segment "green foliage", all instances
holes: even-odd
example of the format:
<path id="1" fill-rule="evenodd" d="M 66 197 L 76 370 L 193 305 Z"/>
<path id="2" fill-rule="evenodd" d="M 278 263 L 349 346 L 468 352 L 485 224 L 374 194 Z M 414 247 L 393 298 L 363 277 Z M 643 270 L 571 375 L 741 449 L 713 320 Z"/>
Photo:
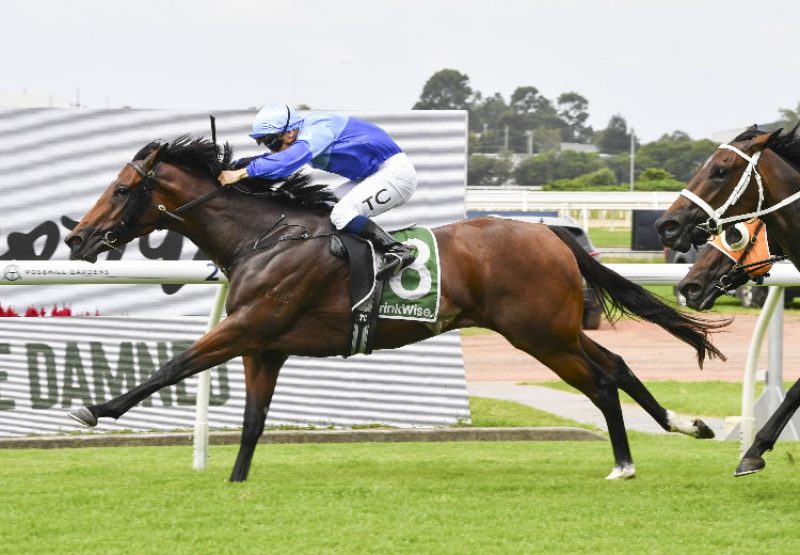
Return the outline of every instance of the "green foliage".
<path id="1" fill-rule="evenodd" d="M 509 180 L 512 173 L 512 163 L 510 159 L 503 157 L 493 157 L 475 154 L 468 157 L 468 172 L 467 181 L 469 185 L 493 186 L 500 185 Z"/>
<path id="2" fill-rule="evenodd" d="M 636 152 L 636 164 L 637 170 L 646 170 L 652 168 L 658 168 L 666 171 L 679 181 L 688 182 L 700 166 L 717 148 L 717 144 L 709 140 L 693 141 L 685 133 L 675 132 L 670 135 L 664 135 L 659 140 L 644 145 Z"/>
<path id="3" fill-rule="evenodd" d="M 536 87 L 530 85 L 517 87 L 508 102 L 498 93 L 485 97 L 470 87 L 468 76 L 454 69 L 443 69 L 433 74 L 426 83 L 419 100 L 414 104 L 413 109 L 469 109 L 469 129 L 474 135 L 470 142 L 470 153 L 496 153 L 505 148 L 517 153 L 528 153 L 528 133 L 534 132 L 534 151 L 539 152 L 557 149 L 561 141 L 586 142 L 591 139 L 592 131 L 586 124 L 588 117 L 588 99 L 574 92 L 564 93 L 558 97 L 557 106 L 549 99 L 542 95 Z"/>
<path id="4" fill-rule="evenodd" d="M 687 186 L 684 182 L 673 179 L 667 179 L 663 180 L 636 181 L 633 188 L 638 191 L 682 191 Z"/>
<path id="5" fill-rule="evenodd" d="M 628 130 L 626 121 L 619 113 L 610 118 L 606 128 L 595 135 L 595 142 L 602 153 L 612 154 L 630 151 L 631 135 Z"/>
<path id="6" fill-rule="evenodd" d="M 652 167 L 647 169 L 640 174 L 639 179 L 641 181 L 661 181 L 674 178 L 668 171 L 661 168 Z"/>
<path id="7" fill-rule="evenodd" d="M 413 109 L 427 110 L 466 109 L 470 108 L 473 92 L 469 84 L 469 77 L 453 69 L 443 69 L 431 76 L 424 86 L 420 99 L 413 107 Z"/>
<path id="8" fill-rule="evenodd" d="M 589 191 L 593 190 L 612 191 L 623 191 L 628 189 L 624 186 L 618 186 L 613 172 L 607 168 L 602 168 L 590 173 L 585 174 L 573 179 L 567 179 L 557 180 L 544 185 L 543 189 L 547 191 Z"/>
<path id="9" fill-rule="evenodd" d="M 563 142 L 590 143 L 593 137 L 593 131 L 591 127 L 586 124 L 589 117 L 588 110 L 588 100 L 580 94 L 573 92 L 567 93 L 562 93 L 558 98 L 557 102 L 559 110 L 558 114 L 565 124 L 566 124 L 561 133 Z"/>
<path id="10" fill-rule="evenodd" d="M 570 151 L 552 152 L 531 156 L 520 162 L 513 172 L 516 183 L 526 185 L 544 185 L 555 180 L 573 179 L 585 174 L 597 171 L 603 167 L 603 162 L 600 156 L 596 153 Z"/>

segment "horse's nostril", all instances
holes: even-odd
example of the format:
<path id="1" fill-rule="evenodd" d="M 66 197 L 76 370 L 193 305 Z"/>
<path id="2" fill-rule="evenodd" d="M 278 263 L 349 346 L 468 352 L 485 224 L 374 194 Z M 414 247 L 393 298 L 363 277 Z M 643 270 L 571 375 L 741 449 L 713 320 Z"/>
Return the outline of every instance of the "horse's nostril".
<path id="1" fill-rule="evenodd" d="M 79 247 L 83 243 L 82 238 L 78 235 L 70 235 L 65 240 L 66 245 L 73 251 Z"/>
<path id="2" fill-rule="evenodd" d="M 663 233 L 669 234 L 674 233 L 678 230 L 680 226 L 678 222 L 674 220 L 666 220 L 659 225 L 659 230 Z"/>
<path id="3" fill-rule="evenodd" d="M 696 283 L 692 282 L 679 287 L 679 291 L 686 297 L 692 299 L 696 299 L 700 295 L 702 291 L 702 286 Z"/>

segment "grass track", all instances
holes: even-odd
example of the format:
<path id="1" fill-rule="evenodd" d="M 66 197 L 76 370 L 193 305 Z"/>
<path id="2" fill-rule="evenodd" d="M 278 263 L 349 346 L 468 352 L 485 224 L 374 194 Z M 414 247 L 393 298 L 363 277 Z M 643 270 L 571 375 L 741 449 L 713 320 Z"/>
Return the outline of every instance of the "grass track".
<path id="1" fill-rule="evenodd" d="M 645 386 L 664 407 L 681 413 L 702 416 L 709 416 L 722 417 L 741 414 L 742 384 L 737 382 L 709 381 L 685 382 L 670 380 L 649 380 L 644 382 Z M 545 382 L 523 382 L 552 388 L 557 390 L 575 393 L 580 393 L 565 382 L 557 381 Z M 636 404 L 628 395 L 620 390 L 620 401 L 627 403 Z M 756 396 L 760 395 L 764 384 L 756 384 Z"/>
<path id="2" fill-rule="evenodd" d="M 226 482 L 237 448 L 230 446 L 212 446 L 209 470 L 200 473 L 190 470 L 191 448 L 181 447 L 0 451 L 0 477 L 3 489 L 0 511 L 0 552 L 5 553 L 478 553 L 796 553 L 796 525 L 800 512 L 794 496 L 800 485 L 800 468 L 789 460 L 800 456 L 796 447 L 780 446 L 768 456 L 768 470 L 751 478 L 733 479 L 731 475 L 737 456 L 735 444 L 631 433 L 632 445 L 640 476 L 635 480 L 612 484 L 602 479 L 611 466 L 609 444 L 599 442 L 277 445 L 259 445 L 249 482 L 234 485 Z"/>

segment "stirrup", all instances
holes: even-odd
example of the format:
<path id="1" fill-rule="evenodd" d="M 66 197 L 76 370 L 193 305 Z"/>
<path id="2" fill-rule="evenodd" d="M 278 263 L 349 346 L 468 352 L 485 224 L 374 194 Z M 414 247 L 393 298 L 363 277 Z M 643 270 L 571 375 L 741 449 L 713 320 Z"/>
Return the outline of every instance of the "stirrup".
<path id="1" fill-rule="evenodd" d="M 404 249 L 397 252 L 388 252 L 384 253 L 384 265 L 378 272 L 376 275 L 376 280 L 381 281 L 389 278 L 397 274 L 414 261 L 415 257 L 413 253 L 410 250 Z"/>

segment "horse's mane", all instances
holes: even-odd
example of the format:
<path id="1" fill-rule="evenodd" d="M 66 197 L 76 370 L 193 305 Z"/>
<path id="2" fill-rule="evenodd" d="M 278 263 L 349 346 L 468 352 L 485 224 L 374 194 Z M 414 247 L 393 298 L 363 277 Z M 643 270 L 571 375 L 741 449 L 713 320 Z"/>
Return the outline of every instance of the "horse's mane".
<path id="1" fill-rule="evenodd" d="M 196 138 L 189 135 L 183 135 L 166 144 L 158 160 L 179 166 L 215 180 L 221 171 L 242 168 L 254 158 L 233 161 L 233 149 L 228 142 L 221 148 L 211 141 L 203 137 Z M 311 176 L 300 172 L 296 172 L 283 180 L 272 180 L 253 178 L 240 181 L 233 187 L 248 193 L 296 207 L 329 210 L 336 201 L 335 195 L 324 185 L 311 184 Z M 133 160 L 142 160 L 163 145 L 158 141 L 152 141 L 134 155 Z"/>
<path id="2" fill-rule="evenodd" d="M 800 171 L 800 134 L 798 131 L 799 123 L 785 133 L 782 132 L 770 139 L 766 146 L 772 150 L 788 163 Z M 754 124 L 732 140 L 731 142 L 748 141 L 769 132 L 763 130 L 759 130 Z"/>

